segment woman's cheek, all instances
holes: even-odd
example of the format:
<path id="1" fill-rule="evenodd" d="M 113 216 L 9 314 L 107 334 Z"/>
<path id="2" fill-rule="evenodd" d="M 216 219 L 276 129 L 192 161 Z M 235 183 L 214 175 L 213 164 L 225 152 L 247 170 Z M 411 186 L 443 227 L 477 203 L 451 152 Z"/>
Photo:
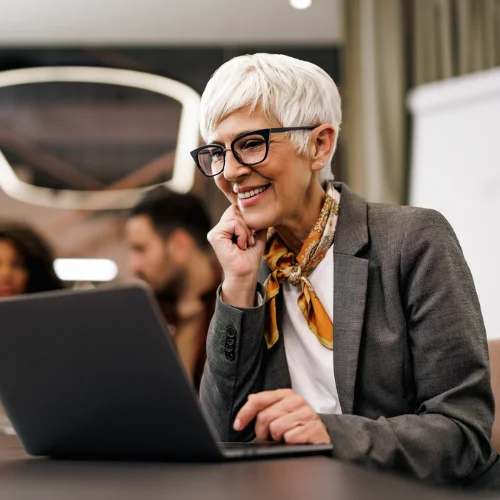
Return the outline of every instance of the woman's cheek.
<path id="1" fill-rule="evenodd" d="M 19 294 L 21 294 L 25 293 L 27 288 L 28 282 L 28 272 L 25 270 L 19 270 L 15 277 L 15 286 Z"/>

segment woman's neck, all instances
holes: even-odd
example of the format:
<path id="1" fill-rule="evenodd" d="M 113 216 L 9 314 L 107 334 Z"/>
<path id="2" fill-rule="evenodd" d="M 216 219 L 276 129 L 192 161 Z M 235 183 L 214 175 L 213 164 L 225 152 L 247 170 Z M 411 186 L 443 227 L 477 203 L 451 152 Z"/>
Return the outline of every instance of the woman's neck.
<path id="1" fill-rule="evenodd" d="M 307 193 L 304 200 L 297 205 L 300 209 L 290 219 L 290 223 L 274 227 L 289 249 L 297 256 L 302 248 L 304 242 L 307 238 L 316 223 L 324 203 L 325 195 L 325 191 L 319 183 L 315 183 L 312 192 Z M 301 207 L 307 207 L 306 211 Z"/>

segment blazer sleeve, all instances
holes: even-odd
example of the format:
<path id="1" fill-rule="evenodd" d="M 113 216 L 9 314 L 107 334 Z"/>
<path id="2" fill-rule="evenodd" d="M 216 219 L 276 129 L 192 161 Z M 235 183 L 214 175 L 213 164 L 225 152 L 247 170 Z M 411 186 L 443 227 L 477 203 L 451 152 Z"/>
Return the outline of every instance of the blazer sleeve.
<path id="1" fill-rule="evenodd" d="M 386 418 L 371 419 L 355 415 L 321 415 L 333 442 L 333 454 L 341 459 L 393 469 L 409 473 L 419 478 L 442 483 L 451 482 L 480 475 L 497 458 L 490 445 L 494 408 L 490 382 L 486 335 L 478 299 L 471 275 L 454 232 L 444 217 L 436 211 L 417 209 L 408 224 L 400 252 L 400 286 L 402 303 L 405 310 L 407 339 L 410 348 L 416 399 L 415 413 Z"/>
<path id="2" fill-rule="evenodd" d="M 235 416 L 246 401 L 249 394 L 263 391 L 263 364 L 265 343 L 262 332 L 264 331 L 264 303 L 253 308 L 237 308 L 222 302 L 219 287 L 215 311 L 210 325 L 207 338 L 207 358 L 200 388 L 200 401 L 205 414 L 217 432 L 221 441 L 241 441 L 250 440 L 254 437 L 252 426 L 240 432 L 234 431 L 232 427 Z M 264 299 L 265 291 L 261 284 L 257 284 L 257 291 Z"/>

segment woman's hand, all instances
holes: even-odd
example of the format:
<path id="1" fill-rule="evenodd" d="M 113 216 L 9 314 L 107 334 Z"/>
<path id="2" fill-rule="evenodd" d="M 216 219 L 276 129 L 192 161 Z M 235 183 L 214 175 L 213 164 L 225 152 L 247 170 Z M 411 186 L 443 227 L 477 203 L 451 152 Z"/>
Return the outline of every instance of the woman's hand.
<path id="1" fill-rule="evenodd" d="M 248 399 L 236 416 L 233 427 L 238 431 L 242 430 L 255 418 L 255 432 L 257 440 L 265 440 L 283 441 L 287 443 L 300 444 L 331 444 L 331 439 L 324 424 L 318 415 L 307 403 L 303 398 L 290 389 L 271 390 L 249 395 Z"/>
<path id="2" fill-rule="evenodd" d="M 254 307 L 255 287 L 258 276 L 258 272 L 265 246 L 267 230 L 263 229 L 254 233 L 246 224 L 237 206 L 232 205 L 223 214 L 220 221 L 207 235 L 208 239 L 211 244 L 224 271 L 224 282 L 222 288 L 223 300 L 229 304 L 241 307 Z"/>

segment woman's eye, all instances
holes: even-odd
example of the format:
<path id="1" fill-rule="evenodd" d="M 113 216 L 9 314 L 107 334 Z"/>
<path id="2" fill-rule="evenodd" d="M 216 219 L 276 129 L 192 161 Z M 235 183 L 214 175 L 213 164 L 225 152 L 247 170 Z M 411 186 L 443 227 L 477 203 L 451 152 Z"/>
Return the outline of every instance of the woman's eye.
<path id="1" fill-rule="evenodd" d="M 257 140 L 253 139 L 248 141 L 244 144 L 243 149 L 252 149 L 259 148 L 265 145 L 265 141 L 263 140 Z"/>

